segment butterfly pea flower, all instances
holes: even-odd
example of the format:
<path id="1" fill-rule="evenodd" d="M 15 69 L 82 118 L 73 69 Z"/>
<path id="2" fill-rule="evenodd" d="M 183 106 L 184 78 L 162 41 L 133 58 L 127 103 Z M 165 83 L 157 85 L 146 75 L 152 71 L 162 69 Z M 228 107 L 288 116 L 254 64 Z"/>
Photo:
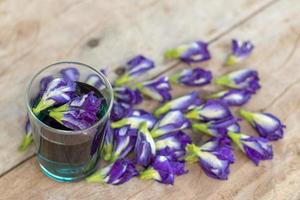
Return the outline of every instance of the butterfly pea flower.
<path id="1" fill-rule="evenodd" d="M 230 106 L 241 106 L 245 104 L 249 101 L 251 97 L 251 93 L 246 90 L 240 89 L 228 89 L 230 90 L 226 90 L 215 93 L 206 97 L 206 99 L 220 99 Z"/>
<path id="2" fill-rule="evenodd" d="M 90 74 L 89 77 L 88 75 L 85 81 L 85 83 L 96 88 L 96 89 L 101 90 L 105 89 L 106 87 L 102 80 L 98 75 L 94 74 Z"/>
<path id="3" fill-rule="evenodd" d="M 283 130 L 285 127 L 278 118 L 271 114 L 267 113 L 250 112 L 242 109 L 240 111 L 240 115 L 254 127 L 261 137 L 267 138 L 269 140 L 274 141 L 272 140 L 277 140 L 283 137 L 284 130 L 283 132 Z"/>
<path id="4" fill-rule="evenodd" d="M 73 130 L 82 130 L 90 127 L 98 121 L 97 112 L 100 110 L 101 100 L 94 96 L 94 92 L 89 92 L 89 93 L 79 97 L 77 97 L 73 99 L 69 102 L 63 105 L 56 108 L 50 110 L 48 115 L 64 126 Z"/>
<path id="5" fill-rule="evenodd" d="M 225 65 L 230 66 L 240 62 L 244 59 L 249 56 L 254 48 L 254 45 L 250 42 L 252 41 L 244 41 L 244 42 L 233 39 L 232 42 L 232 50 L 231 54 L 228 55 L 226 61 L 225 60 Z"/>
<path id="6" fill-rule="evenodd" d="M 237 89 L 243 89 L 251 93 L 255 93 L 257 91 L 256 90 L 260 89 L 259 79 L 257 71 L 249 69 L 241 69 L 222 76 L 217 78 L 215 82 L 220 85 L 226 86 L 230 88 Z"/>
<path id="7" fill-rule="evenodd" d="M 128 104 L 127 103 L 114 101 L 113 104 L 112 109 L 110 115 L 110 119 L 113 121 L 117 121 L 122 119 L 123 118 L 127 117 L 130 113 L 132 109 L 132 106 Z"/>
<path id="8" fill-rule="evenodd" d="M 228 130 L 229 127 L 229 129 L 233 129 L 235 128 L 230 126 L 234 125 L 237 121 L 237 119 L 233 117 L 232 118 L 224 119 L 226 120 L 211 121 L 204 123 L 206 122 L 194 122 L 192 123 L 192 127 L 195 132 L 200 132 L 208 135 L 214 137 L 224 137 L 226 134 Z"/>
<path id="9" fill-rule="evenodd" d="M 119 102 L 122 102 L 131 105 L 135 105 L 140 103 L 144 100 L 143 99 L 139 90 L 135 89 L 131 89 L 127 87 L 115 87 L 114 90 L 114 95 L 115 99 Z"/>
<path id="10" fill-rule="evenodd" d="M 160 137 L 156 138 L 155 143 L 158 154 L 167 156 L 168 155 L 173 155 L 172 157 L 176 158 L 177 159 L 182 159 L 185 154 L 185 149 L 186 145 L 192 143 L 190 136 L 185 133 L 181 131 L 179 131 L 175 133 L 168 133 Z"/>
<path id="11" fill-rule="evenodd" d="M 175 74 L 170 77 L 170 82 L 173 84 L 180 84 L 188 86 L 202 86 L 206 85 L 210 83 L 212 78 L 212 73 L 209 71 L 205 70 L 201 68 L 195 68 L 193 69 L 186 69 L 179 73 Z"/>
<path id="12" fill-rule="evenodd" d="M 202 102 L 199 98 L 198 100 L 198 96 L 197 92 L 192 92 L 188 94 L 171 100 L 167 102 L 155 110 L 154 114 L 157 118 L 158 117 L 170 111 L 179 110 L 183 112 L 184 112 L 193 108 L 200 105 Z"/>
<path id="13" fill-rule="evenodd" d="M 56 78 L 51 81 L 48 85 L 40 100 L 36 106 L 33 109 L 34 114 L 38 115 L 40 112 L 52 106 L 65 103 L 69 101 L 74 97 L 76 89 L 76 85 L 75 82 L 65 80 L 60 78 Z"/>
<path id="14" fill-rule="evenodd" d="M 168 77 L 164 76 L 160 77 L 160 78 L 144 82 L 139 83 L 136 85 L 137 89 L 141 91 L 142 94 L 148 97 L 161 102 L 165 102 L 171 99 L 172 97 L 170 93 L 171 87 Z"/>
<path id="15" fill-rule="evenodd" d="M 154 141 L 149 131 L 146 123 L 144 121 L 140 126 L 138 130 L 136 142 L 135 147 L 135 160 L 137 164 L 144 166 L 148 166 L 152 161 L 155 156 L 156 152 L 155 142 Z"/>
<path id="16" fill-rule="evenodd" d="M 165 57 L 169 59 L 174 58 L 178 58 L 182 60 L 184 62 L 189 63 L 202 62 L 210 59 L 211 57 L 210 53 L 208 49 L 208 43 L 201 41 L 197 41 L 187 44 L 178 46 L 177 48 L 168 50 L 165 53 Z"/>
<path id="17" fill-rule="evenodd" d="M 28 115 L 27 114 L 25 125 L 25 135 L 23 136 L 23 140 L 21 145 L 19 146 L 19 150 L 21 151 L 25 151 L 27 150 L 29 145 L 33 142 L 32 134 L 32 130 Z"/>
<path id="18" fill-rule="evenodd" d="M 153 179 L 161 183 L 166 184 L 173 184 L 174 182 L 175 175 L 180 175 L 187 172 L 184 169 L 184 163 L 170 160 L 165 156 L 161 155 L 156 155 L 156 156 L 152 164 L 145 170 L 140 173 L 140 178 L 143 180 L 149 180 Z"/>
<path id="19" fill-rule="evenodd" d="M 186 114 L 185 116 L 189 119 L 194 120 L 200 120 L 205 122 L 210 121 L 224 120 L 230 118 L 232 118 L 232 115 L 229 108 L 228 108 L 227 104 L 226 104 L 220 100 L 208 100 L 206 103 L 197 107 L 196 107 L 187 113 Z"/>
<path id="20" fill-rule="evenodd" d="M 171 111 L 166 114 L 160 118 L 151 131 L 151 134 L 153 138 L 156 138 L 165 134 L 172 132 L 176 132 L 190 127 L 191 126 L 190 121 L 186 118 L 182 112 L 177 110 L 178 111 Z"/>
<path id="21" fill-rule="evenodd" d="M 134 148 L 136 141 L 137 132 L 136 129 L 133 129 L 128 125 L 120 128 L 114 129 L 114 137 L 113 135 L 114 141 L 112 155 L 109 161 L 112 162 L 118 159 L 123 158 L 129 154 Z"/>
<path id="22" fill-rule="evenodd" d="M 127 125 L 131 125 L 129 126 L 134 129 L 138 129 L 142 122 L 146 122 L 147 123 L 147 127 L 150 129 L 153 127 L 157 120 L 151 113 L 139 113 L 140 115 L 137 114 L 138 113 L 133 111 L 130 113 L 136 113 L 134 114 L 132 114 L 120 120 L 112 122 L 111 125 L 112 128 L 120 128 Z"/>
<path id="23" fill-rule="evenodd" d="M 128 181 L 139 174 L 136 168 L 135 167 L 133 162 L 127 159 L 119 159 L 117 160 L 111 164 L 97 171 L 90 176 L 86 178 L 86 181 L 90 183 L 104 183 L 116 185 L 122 184 Z"/>
<path id="24" fill-rule="evenodd" d="M 115 85 L 118 86 L 120 86 L 126 84 L 131 81 L 135 78 L 148 71 L 154 68 L 155 66 L 153 61 L 141 55 L 138 55 L 127 62 L 126 71 L 126 72 L 115 81 Z"/>
<path id="25" fill-rule="evenodd" d="M 78 70 L 79 69 L 77 69 L 73 67 L 69 67 L 69 68 L 62 69 L 60 72 L 60 75 L 61 73 L 63 79 L 71 81 L 78 81 L 79 79 L 80 74 Z"/>
<path id="26" fill-rule="evenodd" d="M 227 138 L 213 138 L 200 147 L 193 144 L 188 144 L 186 148 L 187 152 L 187 156 L 186 156 L 185 160 L 189 162 L 198 162 L 200 166 L 209 177 L 222 180 L 227 180 L 230 172 L 230 164 L 234 163 L 235 158 L 234 157 L 232 148 L 230 142 Z"/>
<path id="27" fill-rule="evenodd" d="M 240 133 L 228 132 L 227 134 L 231 139 L 241 150 L 244 154 L 256 164 L 254 165 L 258 165 L 261 160 L 271 160 L 273 157 L 273 152 L 271 144 L 269 144 L 269 142 L 266 138 L 249 136 L 242 133 Z"/>

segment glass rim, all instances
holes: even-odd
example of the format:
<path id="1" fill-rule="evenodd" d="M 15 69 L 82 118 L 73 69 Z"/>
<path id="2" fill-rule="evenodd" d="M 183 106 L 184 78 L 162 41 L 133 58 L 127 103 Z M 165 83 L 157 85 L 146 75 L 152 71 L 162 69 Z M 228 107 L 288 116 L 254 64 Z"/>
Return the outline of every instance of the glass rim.
<path id="1" fill-rule="evenodd" d="M 27 86 L 26 93 L 25 97 L 26 97 L 25 101 L 28 112 L 40 125 L 46 128 L 51 131 L 51 130 L 55 132 L 56 133 L 67 135 L 74 135 L 81 134 L 86 131 L 93 129 L 101 124 L 104 120 L 108 118 L 113 105 L 114 98 L 113 93 L 113 89 L 111 84 L 103 73 L 88 65 L 83 63 L 72 61 L 60 61 L 62 62 L 57 62 L 49 65 L 43 68 L 34 75 Z M 30 105 L 30 100 L 29 93 L 32 86 L 33 82 L 41 73 L 50 68 L 56 65 L 60 65 L 61 64 L 69 64 L 80 65 L 88 68 L 93 71 L 104 80 L 105 85 L 108 87 L 109 91 L 109 95 L 111 100 L 109 103 L 108 108 L 106 112 L 103 117 L 94 124 L 91 126 L 85 129 L 79 130 L 63 130 L 54 128 L 48 125 L 43 122 L 34 114 Z"/>

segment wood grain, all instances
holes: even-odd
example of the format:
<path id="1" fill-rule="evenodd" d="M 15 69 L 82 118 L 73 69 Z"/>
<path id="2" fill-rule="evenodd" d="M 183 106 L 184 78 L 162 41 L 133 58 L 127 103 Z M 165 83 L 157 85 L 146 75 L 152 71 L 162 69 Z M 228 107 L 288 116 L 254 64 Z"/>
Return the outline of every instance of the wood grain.
<path id="1" fill-rule="evenodd" d="M 174 63 L 173 61 L 165 62 L 162 57 L 162 52 L 166 49 L 184 42 L 192 41 L 196 39 L 211 40 L 216 38 L 251 16 L 274 1 L 268 0 L 255 1 L 251 0 L 232 0 L 228 3 L 215 0 L 211 1 L 176 1 L 166 0 L 162 1 L 152 0 L 127 2 L 123 1 L 100 1 L 92 0 L 78 1 L 70 0 L 55 2 L 48 0 L 43 1 L 35 0 L 30 1 L 21 0 L 17 1 L 0 1 L 0 8 L 1 21 L 0 26 L 0 76 L 1 80 L 0 89 L 2 93 L 0 100 L 1 109 L 0 116 L 0 125 L 2 129 L 0 136 L 0 160 L 5 161 L 0 164 L 0 174 L 6 172 L 33 155 L 32 149 L 27 153 L 19 153 L 17 149 L 24 133 L 23 128 L 23 122 L 25 114 L 24 97 L 26 85 L 35 72 L 46 65 L 63 60 L 71 60 L 84 62 L 97 68 L 105 67 L 113 78 L 115 69 L 129 58 L 139 53 L 144 54 L 155 60 L 158 66 L 152 73 L 159 73 Z"/>
<path id="2" fill-rule="evenodd" d="M 272 161 L 262 162 L 259 167 L 255 167 L 247 158 L 236 150 L 236 162 L 231 168 L 232 172 L 228 181 L 219 181 L 206 177 L 196 164 L 188 166 L 190 173 L 176 178 L 175 186 L 164 186 L 153 181 L 141 181 L 135 178 L 128 183 L 118 187 L 106 185 L 88 184 L 82 182 L 69 184 L 65 183 L 57 183 L 48 179 L 39 170 L 34 159 L 21 165 L 0 179 L 0 194 L 3 199 L 125 199 L 217 199 L 237 199 L 250 200 L 254 199 L 273 200 L 300 200 L 300 138 L 299 134 L 300 128 L 299 120 L 300 116 L 300 75 L 298 66 L 300 61 L 299 39 L 300 29 L 300 5 L 290 1 L 280 1 L 264 11 L 217 40 L 210 46 L 214 59 L 205 65 L 217 75 L 242 67 L 250 67 L 258 70 L 262 81 L 262 88 L 245 108 L 252 110 L 265 110 L 273 113 L 280 117 L 287 126 L 285 139 L 273 143 L 275 157 Z M 222 64 L 231 38 L 252 39 L 256 46 L 253 56 L 239 66 L 232 68 L 223 68 Z M 242 123 L 243 132 L 250 134 L 256 134 L 246 123 Z M 187 91 L 184 88 L 174 88 L 175 96 Z M 155 107 L 154 103 L 146 102 L 143 106 L 148 108 Z M 179 63 L 173 71 L 181 70 L 185 65 Z M 205 87 L 197 90 L 216 90 L 218 87 Z"/>

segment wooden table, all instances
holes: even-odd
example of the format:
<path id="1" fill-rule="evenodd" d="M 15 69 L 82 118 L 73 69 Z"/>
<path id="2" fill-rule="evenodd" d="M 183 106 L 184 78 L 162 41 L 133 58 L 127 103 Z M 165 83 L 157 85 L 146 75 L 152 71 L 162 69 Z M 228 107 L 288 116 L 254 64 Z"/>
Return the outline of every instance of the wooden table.
<path id="1" fill-rule="evenodd" d="M 182 0 L 175 1 L 169 0 L 117 1 L 93 0 L 30 0 L 1 0 L 0 5 L 0 83 L 1 99 L 0 125 L 2 130 L 0 136 L 0 199 L 53 199 L 57 200 L 68 199 L 196 199 L 231 199 L 300 200 L 300 62 L 300 0 L 232 0 L 228 1 Z M 135 54 L 143 54 L 156 60 L 157 68 L 147 75 L 148 78 L 181 70 L 187 66 L 177 61 L 165 61 L 162 55 L 165 50 L 186 42 L 194 41 L 199 39 L 209 41 L 213 59 L 201 66 L 212 71 L 217 76 L 242 67 L 250 67 L 259 71 L 262 88 L 245 107 L 250 110 L 264 110 L 279 116 L 287 126 L 284 139 L 273 143 L 275 156 L 272 161 L 263 162 L 256 168 L 242 153 L 236 151 L 237 162 L 231 167 L 231 173 L 228 181 L 219 181 L 207 177 L 196 163 L 187 166 L 191 173 L 176 178 L 174 186 L 166 186 L 153 181 L 141 181 L 136 178 L 120 186 L 80 183 L 57 183 L 43 175 L 37 166 L 32 147 L 26 154 L 16 151 L 23 135 L 23 123 L 25 116 L 24 96 L 26 85 L 35 72 L 46 65 L 63 60 L 71 60 L 84 62 L 98 68 L 102 67 L 109 71 L 110 78 L 114 78 L 116 69 Z M 256 45 L 253 55 L 239 66 L 228 68 L 222 66 L 232 38 L 249 39 Z M 250 135 L 256 133 L 244 122 L 242 131 Z M 174 88 L 173 92 L 174 96 L 186 93 L 182 88 Z M 158 104 L 148 101 L 143 106 L 152 109 Z M 204 88 L 196 88 L 198 92 Z M 219 89 L 213 87 L 208 89 Z"/>

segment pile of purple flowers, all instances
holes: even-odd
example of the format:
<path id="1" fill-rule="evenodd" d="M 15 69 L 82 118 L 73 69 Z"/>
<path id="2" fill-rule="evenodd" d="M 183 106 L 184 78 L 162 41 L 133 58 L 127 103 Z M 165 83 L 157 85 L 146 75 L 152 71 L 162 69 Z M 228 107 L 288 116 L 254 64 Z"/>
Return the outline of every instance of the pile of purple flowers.
<path id="1" fill-rule="evenodd" d="M 172 99 L 171 86 L 175 84 L 193 87 L 200 87 L 210 84 L 213 78 L 210 71 L 197 67 L 193 67 L 174 74 L 169 77 L 165 76 L 143 82 L 136 82 L 138 76 L 154 68 L 154 62 L 142 55 L 138 55 L 127 62 L 125 73 L 114 81 L 114 94 L 115 98 L 109 123 L 106 128 L 102 151 L 103 159 L 109 164 L 87 178 L 87 182 L 97 182 L 117 185 L 128 181 L 133 177 L 137 176 L 144 180 L 154 180 L 166 184 L 173 184 L 176 176 L 189 172 L 185 168 L 185 162 L 197 162 L 206 174 L 210 177 L 222 180 L 227 180 L 230 172 L 230 165 L 234 163 L 233 143 L 257 166 L 260 161 L 272 159 L 273 153 L 270 142 L 282 138 L 284 126 L 277 117 L 272 114 L 240 110 L 240 118 L 233 115 L 230 106 L 241 106 L 247 103 L 260 87 L 258 72 L 252 69 L 243 69 L 231 72 L 220 77 L 214 78 L 214 83 L 222 86 L 226 89 L 201 97 L 196 91 Z M 207 43 L 198 41 L 169 50 L 165 54 L 166 58 L 176 58 L 188 64 L 206 61 L 211 58 Z M 232 53 L 228 55 L 225 65 L 232 65 L 241 61 L 250 55 L 254 47 L 250 42 L 240 42 L 232 40 Z M 142 102 L 145 97 L 162 102 L 157 109 L 152 113 L 134 107 Z M 242 119 L 247 120 L 260 136 L 251 136 L 243 133 L 239 124 Z M 200 144 L 195 144 L 186 132 L 188 129 L 197 134 L 204 134 L 210 138 Z"/>

